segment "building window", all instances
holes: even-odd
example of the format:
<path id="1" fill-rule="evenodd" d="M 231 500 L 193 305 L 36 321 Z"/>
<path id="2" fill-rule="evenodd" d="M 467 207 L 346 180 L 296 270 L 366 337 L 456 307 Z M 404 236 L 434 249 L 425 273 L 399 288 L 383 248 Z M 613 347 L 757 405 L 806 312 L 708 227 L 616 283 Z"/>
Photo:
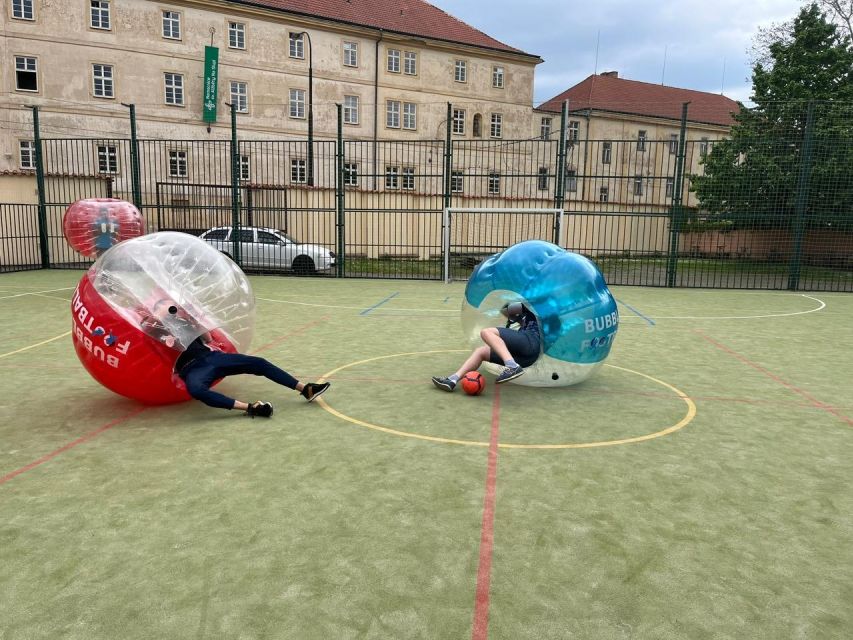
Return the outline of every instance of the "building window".
<path id="1" fill-rule="evenodd" d="M 343 123 L 348 124 L 355 125 L 359 124 L 359 96 L 344 96 L 343 113 Z"/>
<path id="2" fill-rule="evenodd" d="M 644 192 L 643 181 L 643 177 L 639 174 L 634 176 L 633 183 L 633 191 L 634 195 L 638 196 L 642 196 Z"/>
<path id="3" fill-rule="evenodd" d="M 482 137 L 482 115 L 478 113 L 473 116 L 473 122 L 472 133 L 474 137 Z"/>
<path id="4" fill-rule="evenodd" d="M 291 32 L 289 35 L 289 57 L 297 59 L 304 59 L 304 34 Z"/>
<path id="5" fill-rule="evenodd" d="M 417 75 L 417 53 L 405 51 L 404 55 L 404 65 L 403 70 L 405 74 L 410 75 Z"/>
<path id="6" fill-rule="evenodd" d="M 452 133 L 456 134 L 465 135 L 465 110 L 459 109 L 453 109 L 452 116 Z"/>
<path id="7" fill-rule="evenodd" d="M 674 178 L 668 177 L 665 184 L 665 198 L 672 198 L 674 189 Z"/>
<path id="8" fill-rule="evenodd" d="M 386 166 L 385 181 L 385 187 L 388 189 L 399 189 L 399 171 L 398 167 L 394 166 Z"/>
<path id="9" fill-rule="evenodd" d="M 113 65 L 93 64 L 93 93 L 95 97 L 110 98 L 114 98 L 114 86 Z"/>
<path id="10" fill-rule="evenodd" d="M 637 151 L 643 152 L 646 151 L 646 147 L 647 133 L 645 130 L 639 130 L 637 140 Z"/>
<path id="11" fill-rule="evenodd" d="M 669 145 L 669 153 L 673 155 L 677 153 L 678 149 L 679 141 L 679 134 L 670 134 Z"/>
<path id="12" fill-rule="evenodd" d="M 580 121 L 570 120 L 568 124 L 567 133 L 567 141 L 571 142 L 575 142 L 579 141 L 579 133 Z"/>
<path id="13" fill-rule="evenodd" d="M 602 164 L 611 164 L 612 146 L 612 142 L 603 142 L 601 148 L 601 160 Z"/>
<path id="14" fill-rule="evenodd" d="M 551 132 L 552 128 L 552 118 L 548 117 L 541 117 L 540 137 L 544 140 L 550 139 Z"/>
<path id="15" fill-rule="evenodd" d="M 539 190 L 548 190 L 549 175 L 549 171 L 547 167 L 540 167 L 538 170 L 538 183 L 537 185 Z"/>
<path id="16" fill-rule="evenodd" d="M 467 63 L 463 60 L 455 60 L 455 69 L 454 78 L 456 82 L 464 83 L 467 82 Z"/>
<path id="17" fill-rule="evenodd" d="M 494 195 L 500 193 L 500 185 L 501 177 L 499 173 L 495 172 L 490 172 L 488 176 L 488 193 Z"/>
<path id="18" fill-rule="evenodd" d="M 246 32 L 245 24 L 237 22 L 229 22 L 229 48 L 242 50 L 246 48 L 245 39 L 245 30 Z"/>
<path id="19" fill-rule="evenodd" d="M 491 115 L 490 138 L 502 138 L 502 114 L 493 113 Z"/>
<path id="20" fill-rule="evenodd" d="M 239 155 L 239 175 L 241 181 L 246 181 L 250 180 L 250 155 Z"/>
<path id="21" fill-rule="evenodd" d="M 118 172 L 118 160 L 116 147 L 112 145 L 97 145 L 98 172 L 101 174 L 114 174 Z"/>
<path id="22" fill-rule="evenodd" d="M 110 21 L 110 4 L 109 0 L 90 0 L 90 24 L 92 28 L 99 29 L 108 30 L 111 28 Z"/>
<path id="23" fill-rule="evenodd" d="M 184 92 L 183 77 L 181 74 L 169 73 L 165 73 L 165 103 L 171 105 L 184 105 Z"/>
<path id="24" fill-rule="evenodd" d="M 30 140 L 23 140 L 19 142 L 20 167 L 23 169 L 36 169 L 36 150 L 34 141 Z"/>
<path id="25" fill-rule="evenodd" d="M 346 186 L 358 186 L 358 167 L 357 163 L 345 163 L 343 172 L 344 184 Z"/>
<path id="26" fill-rule="evenodd" d="M 230 81 L 230 101 L 234 106 L 236 111 L 240 113 L 248 113 L 248 88 L 246 82 L 234 81 Z"/>
<path id="27" fill-rule="evenodd" d="M 460 170 L 456 171 L 451 171 L 451 193 L 463 193 L 464 189 L 464 172 Z"/>
<path id="28" fill-rule="evenodd" d="M 25 91 L 38 92 L 37 61 L 36 57 L 20 56 L 15 56 L 16 82 L 16 90 L 21 91 Z"/>
<path id="29" fill-rule="evenodd" d="M 492 73 L 492 84 L 494 88 L 504 88 L 504 66 L 493 66 Z"/>
<path id="30" fill-rule="evenodd" d="M 601 186 L 599 189 L 599 202 L 608 202 L 609 198 L 609 186 Z"/>
<path id="31" fill-rule="evenodd" d="M 354 67 L 358 67 L 358 44 L 355 42 L 345 42 L 343 44 L 343 62 L 344 66 Z"/>
<path id="32" fill-rule="evenodd" d="M 387 49 L 387 71 L 393 73 L 400 73 L 400 51 L 393 49 Z"/>
<path id="33" fill-rule="evenodd" d="M 291 183 L 298 184 L 306 183 L 307 179 L 307 167 L 305 159 L 295 159 L 291 159 Z"/>
<path id="34" fill-rule="evenodd" d="M 13 14 L 13 18 L 27 20 L 34 20 L 34 4 L 33 0 L 12 0 Z"/>
<path id="35" fill-rule="evenodd" d="M 404 102 L 403 105 L 403 129 L 413 130 L 416 129 L 417 121 L 417 108 L 415 103 Z"/>
<path id="36" fill-rule="evenodd" d="M 181 39 L 181 31 L 180 20 L 181 16 L 179 12 L 171 11 L 166 10 L 162 12 L 162 28 L 163 37 L 169 39 Z"/>
<path id="37" fill-rule="evenodd" d="M 187 152 L 183 150 L 169 150 L 169 177 L 187 177 L 188 173 Z"/>
<path id="38" fill-rule="evenodd" d="M 400 128 L 400 115 L 401 103 L 398 101 L 392 101 L 390 100 L 386 102 L 386 127 L 391 128 Z"/>
<path id="39" fill-rule="evenodd" d="M 300 119 L 305 118 L 305 90 L 299 89 L 289 89 L 289 116 L 292 118 L 298 118 Z"/>
<path id="40" fill-rule="evenodd" d="M 576 192 L 578 184 L 577 179 L 577 171 L 573 169 L 566 169 L 565 175 L 566 177 L 566 183 L 565 188 L 567 192 Z"/>
<path id="41" fill-rule="evenodd" d="M 402 188 L 405 190 L 414 190 L 415 186 L 415 176 L 414 167 L 403 167 L 402 174 Z"/>
<path id="42" fill-rule="evenodd" d="M 709 139 L 706 137 L 702 137 L 700 141 L 699 148 L 700 156 L 704 158 L 708 154 L 709 146 Z"/>

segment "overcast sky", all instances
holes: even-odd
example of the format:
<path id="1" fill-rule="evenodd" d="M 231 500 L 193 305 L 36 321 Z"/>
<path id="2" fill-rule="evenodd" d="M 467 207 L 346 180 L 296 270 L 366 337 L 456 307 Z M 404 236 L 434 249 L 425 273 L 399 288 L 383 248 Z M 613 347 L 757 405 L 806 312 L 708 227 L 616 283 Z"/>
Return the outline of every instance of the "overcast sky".
<path id="1" fill-rule="evenodd" d="M 720 93 L 736 100 L 748 101 L 751 92 L 749 50 L 758 27 L 790 19 L 796 15 L 804 0 L 586 0 L 428 0 L 438 7 L 503 42 L 544 59 L 536 69 L 534 104 L 538 105 L 584 79 L 596 70 L 596 42 L 599 38 L 597 71 L 617 70 L 622 78 L 657 83 L 684 88 Z"/>

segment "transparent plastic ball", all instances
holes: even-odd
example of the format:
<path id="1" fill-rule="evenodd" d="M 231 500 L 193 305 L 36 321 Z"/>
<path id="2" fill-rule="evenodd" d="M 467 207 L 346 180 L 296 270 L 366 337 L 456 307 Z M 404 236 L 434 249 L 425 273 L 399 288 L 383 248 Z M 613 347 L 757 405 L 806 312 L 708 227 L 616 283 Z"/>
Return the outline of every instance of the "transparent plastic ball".
<path id="1" fill-rule="evenodd" d="M 141 214 L 133 204 L 123 200 L 108 198 L 79 199 L 67 208 L 63 218 L 63 232 L 66 239 L 75 251 L 87 257 L 100 255 L 121 241 L 141 236 L 145 233 L 144 220 Z"/>
<path id="2" fill-rule="evenodd" d="M 160 232 L 125 241 L 109 250 L 97 260 L 82 278 L 72 299 L 73 337 L 75 348 L 85 368 L 103 385 L 120 394 L 150 404 L 161 404 L 189 399 L 183 384 L 173 370 L 176 359 L 195 339 L 203 336 L 213 348 L 227 352 L 243 352 L 249 348 L 254 328 L 254 295 L 245 274 L 231 260 L 197 237 L 177 232 Z"/>
<path id="3" fill-rule="evenodd" d="M 521 242 L 483 261 L 472 274 L 466 287 L 462 308 L 462 324 L 464 333 L 473 345 L 481 345 L 480 332 L 485 327 L 504 326 L 506 319 L 500 311 L 508 303 L 521 302 L 536 315 L 540 327 L 541 353 L 536 362 L 525 370 L 525 374 L 511 382 L 528 386 L 568 386 L 585 380 L 601 366 L 609 354 L 618 329 L 618 314 L 616 302 L 606 285 L 602 274 L 593 262 L 581 255 L 567 251 L 551 243 L 536 240 Z M 486 369 L 497 374 L 502 367 L 485 362 Z"/>

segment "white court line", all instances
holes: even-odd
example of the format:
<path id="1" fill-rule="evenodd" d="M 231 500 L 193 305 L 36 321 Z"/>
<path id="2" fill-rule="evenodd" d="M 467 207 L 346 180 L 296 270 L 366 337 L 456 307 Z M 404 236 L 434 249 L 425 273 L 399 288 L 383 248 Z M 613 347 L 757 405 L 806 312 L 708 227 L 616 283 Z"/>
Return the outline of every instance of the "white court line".
<path id="1" fill-rule="evenodd" d="M 58 300 L 68 303 L 70 303 L 72 299 L 67 299 L 55 296 L 51 296 L 38 293 L 34 293 L 32 294 L 28 294 L 34 296 L 51 299 Z"/>
<path id="2" fill-rule="evenodd" d="M 818 302 L 819 306 L 809 310 L 794 312 L 758 315 L 738 316 L 649 316 L 655 319 L 682 319 L 699 320 L 746 319 L 756 319 L 802 315 L 819 311 L 823 309 L 827 306 L 825 302 L 815 297 L 804 294 L 798 294 L 801 296 Z"/>
<path id="3" fill-rule="evenodd" d="M 72 290 L 76 287 L 66 287 L 62 288 L 47 290 L 28 292 L 5 296 L 0 296 L 0 299 L 7 299 L 39 294 L 56 292 L 61 291 Z"/>
<path id="4" fill-rule="evenodd" d="M 49 339 L 12 351 L 0 354 L 0 359 L 32 349 L 65 337 L 70 335 L 72 331 L 69 331 Z"/>
<path id="5" fill-rule="evenodd" d="M 350 309 L 362 311 L 365 305 L 355 306 L 333 305 L 328 304 L 308 303 L 289 300 L 283 300 L 257 297 L 258 300 L 313 307 L 317 307 L 339 309 Z M 383 311 L 385 312 L 394 311 L 421 311 L 431 313 L 431 314 L 444 312 L 444 314 L 449 316 L 454 315 L 458 315 L 458 312 L 449 312 L 445 309 L 413 308 L 390 308 Z"/>

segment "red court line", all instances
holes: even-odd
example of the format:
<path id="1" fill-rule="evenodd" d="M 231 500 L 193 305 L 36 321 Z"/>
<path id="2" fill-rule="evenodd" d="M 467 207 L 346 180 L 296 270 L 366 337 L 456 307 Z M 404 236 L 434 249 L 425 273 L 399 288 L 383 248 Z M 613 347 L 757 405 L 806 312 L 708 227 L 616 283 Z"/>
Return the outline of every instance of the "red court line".
<path id="1" fill-rule="evenodd" d="M 149 408 L 149 406 L 143 406 L 134 411 L 84 435 L 52 452 L 20 468 L 0 477 L 0 486 L 17 476 L 38 466 L 75 447 L 96 437 L 102 433 L 138 415 Z M 256 349 L 255 353 L 271 347 L 289 338 L 307 330 L 328 319 L 328 315 L 324 317 L 302 326 Z"/>
<path id="2" fill-rule="evenodd" d="M 807 392 L 799 388 L 735 351 L 715 340 L 701 331 L 694 328 L 693 331 L 705 340 L 713 345 L 729 354 L 794 392 L 809 400 L 812 406 L 826 411 L 834 415 L 853 427 L 853 420 L 842 413 L 833 406 L 823 403 Z"/>
<path id="3" fill-rule="evenodd" d="M 490 595 L 490 579 L 494 539 L 494 523 L 496 496 L 496 484 L 500 403 L 500 387 L 495 386 L 495 391 L 492 412 L 490 442 L 488 454 L 487 474 L 484 501 L 478 569 L 472 635 L 472 640 L 486 640 L 488 633 L 489 601 Z"/>

